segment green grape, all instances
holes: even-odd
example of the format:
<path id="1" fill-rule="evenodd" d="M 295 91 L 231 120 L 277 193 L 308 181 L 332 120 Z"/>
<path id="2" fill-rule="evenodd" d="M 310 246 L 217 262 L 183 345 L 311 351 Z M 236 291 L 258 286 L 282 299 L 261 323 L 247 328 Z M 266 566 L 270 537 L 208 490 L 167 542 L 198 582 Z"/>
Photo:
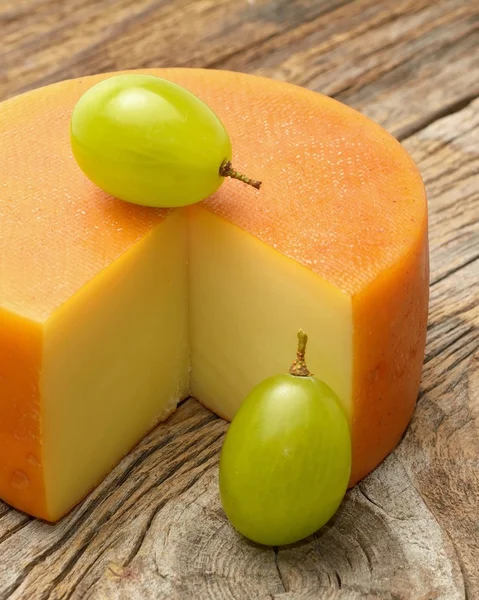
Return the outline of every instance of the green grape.
<path id="1" fill-rule="evenodd" d="M 219 481 L 221 500 L 226 514 L 233 526 L 246 537 L 255 542 L 267 545 L 282 545 L 297 542 L 321 528 L 336 512 L 346 492 L 351 470 L 351 441 L 348 420 L 338 398 L 329 386 L 310 374 L 303 359 L 307 336 L 300 330 L 297 357 L 288 374 L 281 374 L 267 379 L 254 388 L 238 410 L 229 428 L 221 451 Z"/>
<path id="2" fill-rule="evenodd" d="M 232 146 L 227 131 L 215 113 L 195 95 L 178 85 L 155 76 L 139 74 L 123 74 L 108 78 L 95 85 L 82 95 L 73 110 L 70 126 L 70 137 L 73 154 L 79 166 L 87 177 L 102 190 L 119 199 L 141 205 L 159 207 L 175 207 L 196 203 L 208 197 L 218 189 L 226 176 L 237 178 L 259 189 L 260 183 L 236 173 L 231 165 Z"/>

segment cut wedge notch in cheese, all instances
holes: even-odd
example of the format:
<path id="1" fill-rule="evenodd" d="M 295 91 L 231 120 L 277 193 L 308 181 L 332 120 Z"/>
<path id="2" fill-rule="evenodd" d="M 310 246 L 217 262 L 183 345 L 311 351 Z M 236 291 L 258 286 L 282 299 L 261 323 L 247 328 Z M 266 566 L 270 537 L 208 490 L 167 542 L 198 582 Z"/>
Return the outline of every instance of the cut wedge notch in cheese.
<path id="1" fill-rule="evenodd" d="M 424 354 L 428 299 L 427 205 L 422 180 L 410 157 L 393 137 L 358 113 L 327 97 L 282 82 L 222 71 L 171 69 L 146 71 L 182 84 L 209 104 L 223 121 L 233 141 L 235 167 L 264 182 L 260 192 L 227 180 L 213 197 L 201 204 L 176 211 L 141 208 L 107 197 L 84 177 L 70 153 L 68 128 L 71 112 L 81 93 L 109 74 L 62 82 L 9 100 L 0 105 L 0 162 L 4 171 L 0 199 L 0 497 L 17 508 L 50 521 L 58 520 L 85 496 L 150 428 L 173 412 L 178 401 L 190 394 L 225 419 L 231 419 L 247 393 L 264 378 L 287 370 L 294 355 L 296 334 L 301 327 L 309 333 L 308 366 L 337 392 L 349 416 L 353 441 L 352 485 L 373 469 L 398 442 L 411 417 L 418 391 Z"/>

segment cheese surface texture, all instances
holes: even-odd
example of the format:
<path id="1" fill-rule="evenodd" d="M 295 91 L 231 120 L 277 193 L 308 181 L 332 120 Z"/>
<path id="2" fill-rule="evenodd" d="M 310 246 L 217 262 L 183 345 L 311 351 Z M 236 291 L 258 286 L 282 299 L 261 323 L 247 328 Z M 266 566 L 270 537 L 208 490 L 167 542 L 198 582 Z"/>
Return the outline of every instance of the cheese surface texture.
<path id="1" fill-rule="evenodd" d="M 181 84 L 210 105 L 224 123 L 232 139 L 234 167 L 263 182 L 260 193 L 236 181 L 226 181 L 215 195 L 199 205 L 173 211 L 133 206 L 107 196 L 87 180 L 74 161 L 69 145 L 69 120 L 76 101 L 92 85 L 107 75 L 72 80 L 39 89 L 0 104 L 0 162 L 4 170 L 0 199 L 0 498 L 35 516 L 55 521 L 77 504 L 157 422 L 166 418 L 189 393 L 221 416 L 231 420 L 245 395 L 264 378 L 287 370 L 294 356 L 297 329 L 303 328 L 309 335 L 308 364 L 312 372 L 335 390 L 349 415 L 353 442 L 352 484 L 370 472 L 398 442 L 414 410 L 423 363 L 428 301 L 427 197 L 418 171 L 401 145 L 375 123 L 336 101 L 295 86 L 256 77 L 221 71 L 171 69 L 147 71 Z"/>

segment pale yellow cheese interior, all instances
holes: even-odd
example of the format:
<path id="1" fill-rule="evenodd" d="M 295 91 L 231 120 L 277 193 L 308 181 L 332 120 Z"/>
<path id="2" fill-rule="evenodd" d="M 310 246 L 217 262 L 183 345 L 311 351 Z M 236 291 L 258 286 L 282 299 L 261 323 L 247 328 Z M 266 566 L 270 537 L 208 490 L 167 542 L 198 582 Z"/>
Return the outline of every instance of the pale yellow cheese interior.
<path id="1" fill-rule="evenodd" d="M 146 432 L 175 409 L 177 402 L 189 394 L 189 375 L 187 256 L 185 213 L 175 212 L 56 311 L 45 326 L 44 359 L 41 381 L 45 474 L 47 505 L 53 520 L 61 515 L 84 496 L 132 447 Z"/>
<path id="2" fill-rule="evenodd" d="M 350 297 L 309 270 L 271 248 L 236 226 L 202 208 L 193 208 L 189 214 L 189 298 L 191 353 L 191 394 L 212 410 L 230 420 L 245 397 L 253 387 L 267 377 L 286 372 L 295 357 L 297 332 L 302 327 L 308 334 L 307 362 L 310 370 L 334 389 L 349 412 L 351 406 L 353 341 L 352 336 L 352 310 Z"/>

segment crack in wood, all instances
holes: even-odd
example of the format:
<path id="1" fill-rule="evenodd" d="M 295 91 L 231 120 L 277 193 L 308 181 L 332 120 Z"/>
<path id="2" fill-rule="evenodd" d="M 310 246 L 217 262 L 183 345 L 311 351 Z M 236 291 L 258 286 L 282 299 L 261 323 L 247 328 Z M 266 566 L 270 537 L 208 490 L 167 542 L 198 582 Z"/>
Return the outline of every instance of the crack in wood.
<path id="1" fill-rule="evenodd" d="M 474 263 L 479 259 L 479 247 L 478 249 L 478 253 L 470 258 L 459 264 L 452 267 L 440 276 L 431 281 L 430 286 L 431 288 L 438 285 L 438 284 Z"/>
<path id="2" fill-rule="evenodd" d="M 298 29 L 298 25 L 294 24 L 274 33 L 271 34 L 259 40 L 246 44 L 242 47 L 234 51 L 225 54 L 219 58 L 205 64 L 206 68 L 218 69 L 228 61 L 244 54 L 251 50 L 276 39 Z M 339 2 L 330 6 L 325 7 L 325 9 L 307 19 L 301 21 L 300 27 L 313 23 L 317 20 L 321 19 L 330 14 L 351 3 L 354 0 L 344 0 L 343 2 Z"/>
<path id="3" fill-rule="evenodd" d="M 382 513 L 384 513 L 385 512 L 383 508 L 368 495 L 364 489 L 364 484 L 360 482 L 357 486 L 358 489 L 362 496 L 372 505 L 376 508 Z"/>
<path id="4" fill-rule="evenodd" d="M 460 163 L 455 163 L 449 167 L 437 169 L 432 177 L 429 177 L 425 184 L 428 189 L 434 189 L 435 196 L 444 196 L 460 182 L 463 184 L 476 174 L 475 165 L 478 159 L 476 155 L 466 156 L 461 157 Z M 446 204 L 438 213 L 439 217 L 449 207 Z M 472 168 L 466 171 L 465 167 L 469 167 L 470 164 Z M 447 182 L 441 185 L 441 181 L 445 179 Z M 474 198 L 477 192 L 472 192 L 471 194 Z M 441 160 L 442 156 L 437 158 Z M 437 122 L 435 120 L 432 125 Z M 453 140 L 450 144 L 454 144 Z M 457 199 L 455 203 L 457 206 Z"/>
<path id="5" fill-rule="evenodd" d="M 0 521 L 6 517 L 13 509 L 9 508 L 11 507 L 6 506 L 2 512 L 0 512 Z"/>
<path id="6" fill-rule="evenodd" d="M 362 73 L 359 81 L 355 84 L 351 86 L 351 90 L 355 95 L 360 95 L 362 90 L 374 84 L 378 84 L 378 88 L 385 81 L 380 78 L 385 77 L 389 78 L 397 71 L 405 71 L 407 66 L 409 71 L 413 65 L 425 63 L 429 57 L 433 58 L 437 60 L 438 49 L 443 53 L 449 49 L 456 48 L 458 41 L 463 42 L 474 35 L 475 31 L 470 31 L 467 35 L 463 35 L 457 38 L 442 43 L 439 49 L 432 43 L 430 47 L 426 47 L 419 56 L 413 54 L 400 59 L 394 59 L 391 64 L 387 62 L 380 67 L 376 66 L 366 70 Z M 342 101 L 348 100 L 344 97 Z M 399 140 L 398 134 L 395 135 Z"/>
<path id="7" fill-rule="evenodd" d="M 371 85 L 386 73 L 390 73 L 395 69 L 400 69 L 411 60 L 411 57 L 407 57 L 402 60 L 396 59 L 393 65 L 387 63 L 382 65 L 382 70 L 376 65 L 362 73 L 360 82 L 354 82 L 335 92 L 332 96 L 340 101 L 347 91 L 357 93 L 367 86 Z M 398 45 L 405 41 L 400 39 L 385 43 L 372 51 L 361 54 L 361 59 L 364 60 L 372 56 L 378 55 L 386 50 L 390 50 L 397 49 Z M 385 19 L 372 24 L 374 29 L 388 25 L 401 18 L 404 17 L 405 13 L 396 13 Z M 422 12 L 427 8 L 426 3 L 417 9 L 407 12 L 408 16 Z M 412 39 L 410 35 L 404 38 L 408 43 Z"/>
<path id="8" fill-rule="evenodd" d="M 335 576 L 337 581 L 338 589 L 342 590 L 342 581 L 340 575 L 338 571 L 335 571 Z"/>
<path id="9" fill-rule="evenodd" d="M 82 542 L 78 549 L 67 562 L 58 575 L 52 582 L 50 586 L 37 600 L 47 600 L 58 585 L 62 583 L 71 571 L 74 566 L 80 559 L 95 537 L 96 532 L 92 529 Z M 100 527 L 104 523 L 100 522 Z M 109 518 L 112 515 L 108 515 Z"/>
<path id="10" fill-rule="evenodd" d="M 371 555 L 369 549 L 366 549 L 365 545 L 364 545 L 358 537 L 355 537 L 357 543 L 359 547 L 364 555 L 365 556 L 369 571 L 372 575 L 373 571 L 373 564 Z"/>
<path id="11" fill-rule="evenodd" d="M 408 125 L 398 131 L 395 136 L 401 143 L 432 124 L 436 121 L 461 111 L 469 106 L 472 102 L 478 98 L 477 91 L 471 94 L 467 94 L 451 103 L 444 106 L 430 113 L 423 116 L 415 122 Z"/>
<path id="12" fill-rule="evenodd" d="M 338 39 L 337 43 L 331 43 L 328 49 L 329 51 L 347 42 L 357 39 L 371 31 L 378 28 L 393 22 L 401 16 L 399 13 L 389 13 L 382 18 L 378 18 L 370 24 L 369 22 L 366 30 L 362 23 L 354 30 L 348 31 Z M 309 76 L 296 82 L 303 86 L 309 87 L 314 80 L 323 73 L 323 68 L 313 70 L 307 75 Z M 347 83 L 342 88 L 329 95 L 335 99 L 339 99 L 340 96 L 354 87 L 355 83 Z"/>
<path id="13" fill-rule="evenodd" d="M 288 589 L 284 580 L 283 575 L 280 568 L 279 563 L 278 554 L 279 556 L 279 547 L 275 546 L 274 548 L 273 546 L 274 558 L 274 562 L 275 566 L 278 576 L 283 592 L 283 593 L 287 593 Z"/>
<path id="14" fill-rule="evenodd" d="M 122 566 L 126 568 L 130 566 L 137 556 L 155 519 L 162 509 L 170 499 L 167 497 L 157 504 L 157 505 L 148 519 L 147 522 L 140 533 L 139 537 L 131 551 Z M 183 486 L 179 490 L 179 494 L 184 493 L 200 479 L 204 472 L 201 472 L 193 477 L 190 482 Z"/>
<path id="15" fill-rule="evenodd" d="M 464 600 L 472 600 L 471 596 L 470 598 L 468 587 L 469 587 L 468 582 L 465 571 L 463 562 L 461 558 L 457 552 L 456 553 L 457 559 L 461 574 L 463 582 L 464 590 Z M 455 547 L 454 543 L 451 539 L 451 542 L 454 546 Z"/>
<path id="16" fill-rule="evenodd" d="M 38 600 L 48 600 L 49 596 L 62 581 L 64 581 L 84 554 L 86 550 L 95 537 L 99 534 L 103 525 L 109 521 L 112 515 L 112 512 L 108 511 L 99 523 L 89 534 L 72 557 L 67 562 L 52 582 L 52 583 L 44 596 Z M 116 508 L 115 514 L 117 514 L 119 510 L 126 502 L 143 484 L 144 478 L 143 478 L 134 486 L 129 496 L 125 497 L 121 503 Z M 96 556 L 94 561 L 82 575 L 82 579 L 93 568 L 103 554 L 109 548 L 105 548 L 103 552 Z M 70 594 L 68 598 L 72 595 Z"/>
<path id="17" fill-rule="evenodd" d="M 82 595 L 83 598 L 86 599 L 91 597 L 91 594 L 95 592 L 94 587 L 95 589 L 96 584 L 101 580 L 102 576 L 102 574 L 100 574 L 95 577 L 92 580 Z M 66 596 L 64 600 L 71 600 L 72 597 L 76 590 L 77 589 L 73 588 L 71 593 Z"/>
<path id="18" fill-rule="evenodd" d="M 25 519 L 11 528 L 0 537 L 0 545 L 1 545 L 10 538 L 34 521 L 32 517 L 25 516 Z"/>
<path id="19" fill-rule="evenodd" d="M 150 516 L 132 550 L 123 564 L 124 567 L 128 567 L 137 555 L 155 518 L 160 511 L 171 498 L 167 497 L 158 504 Z M 213 452 L 209 453 L 199 461 L 195 461 L 194 465 L 183 474 L 185 475 L 205 464 L 214 457 L 217 458 L 217 451 L 215 448 Z M 200 473 L 192 477 L 190 482 L 188 482 L 180 488 L 179 495 L 185 492 L 195 484 L 204 473 L 206 469 L 202 469 Z M 161 480 L 162 484 L 166 482 L 177 473 L 177 471 L 187 463 L 187 461 L 182 461 L 177 466 L 177 467 L 169 472 L 169 476 Z M 155 484 L 146 489 L 144 493 L 146 494 L 160 484 L 156 481 Z M 223 433 L 216 437 L 213 443 L 217 441 L 223 437 Z"/>
<path id="20" fill-rule="evenodd" d="M 110 550 L 109 546 L 105 546 L 95 557 L 95 558 L 85 571 L 82 573 L 80 581 L 86 579 L 88 575 L 93 569 L 104 555 L 104 554 Z M 84 595 L 86 595 L 102 577 L 102 572 L 92 579 L 88 586 L 85 590 Z M 76 591 L 79 580 L 73 585 L 71 591 L 61 600 L 70 600 Z M 50 586 L 50 593 L 53 593 L 55 591 L 55 587 Z"/>
<path id="21" fill-rule="evenodd" d="M 398 455 L 398 461 L 402 464 L 404 472 L 413 489 L 416 491 L 418 497 L 429 514 L 436 523 L 439 529 L 447 538 L 454 553 L 454 557 L 459 567 L 461 574 L 464 593 L 464 600 L 468 600 L 467 585 L 463 566 L 454 541 L 450 536 L 446 529 L 442 525 L 441 521 L 436 514 L 433 507 L 429 505 L 427 495 L 417 487 L 410 474 L 407 467 L 408 465 L 403 463 L 400 457 Z"/>
<path id="22" fill-rule="evenodd" d="M 448 350 L 454 347 L 459 341 L 464 340 L 465 337 L 473 333 L 473 339 L 475 338 L 477 333 L 477 329 L 474 325 L 466 326 L 464 330 L 459 329 L 457 325 L 454 325 L 450 331 L 458 332 L 456 336 L 452 336 L 451 335 L 452 339 L 442 345 L 438 345 L 433 352 L 428 353 L 423 364 L 426 365 L 431 361 L 444 353 Z"/>

